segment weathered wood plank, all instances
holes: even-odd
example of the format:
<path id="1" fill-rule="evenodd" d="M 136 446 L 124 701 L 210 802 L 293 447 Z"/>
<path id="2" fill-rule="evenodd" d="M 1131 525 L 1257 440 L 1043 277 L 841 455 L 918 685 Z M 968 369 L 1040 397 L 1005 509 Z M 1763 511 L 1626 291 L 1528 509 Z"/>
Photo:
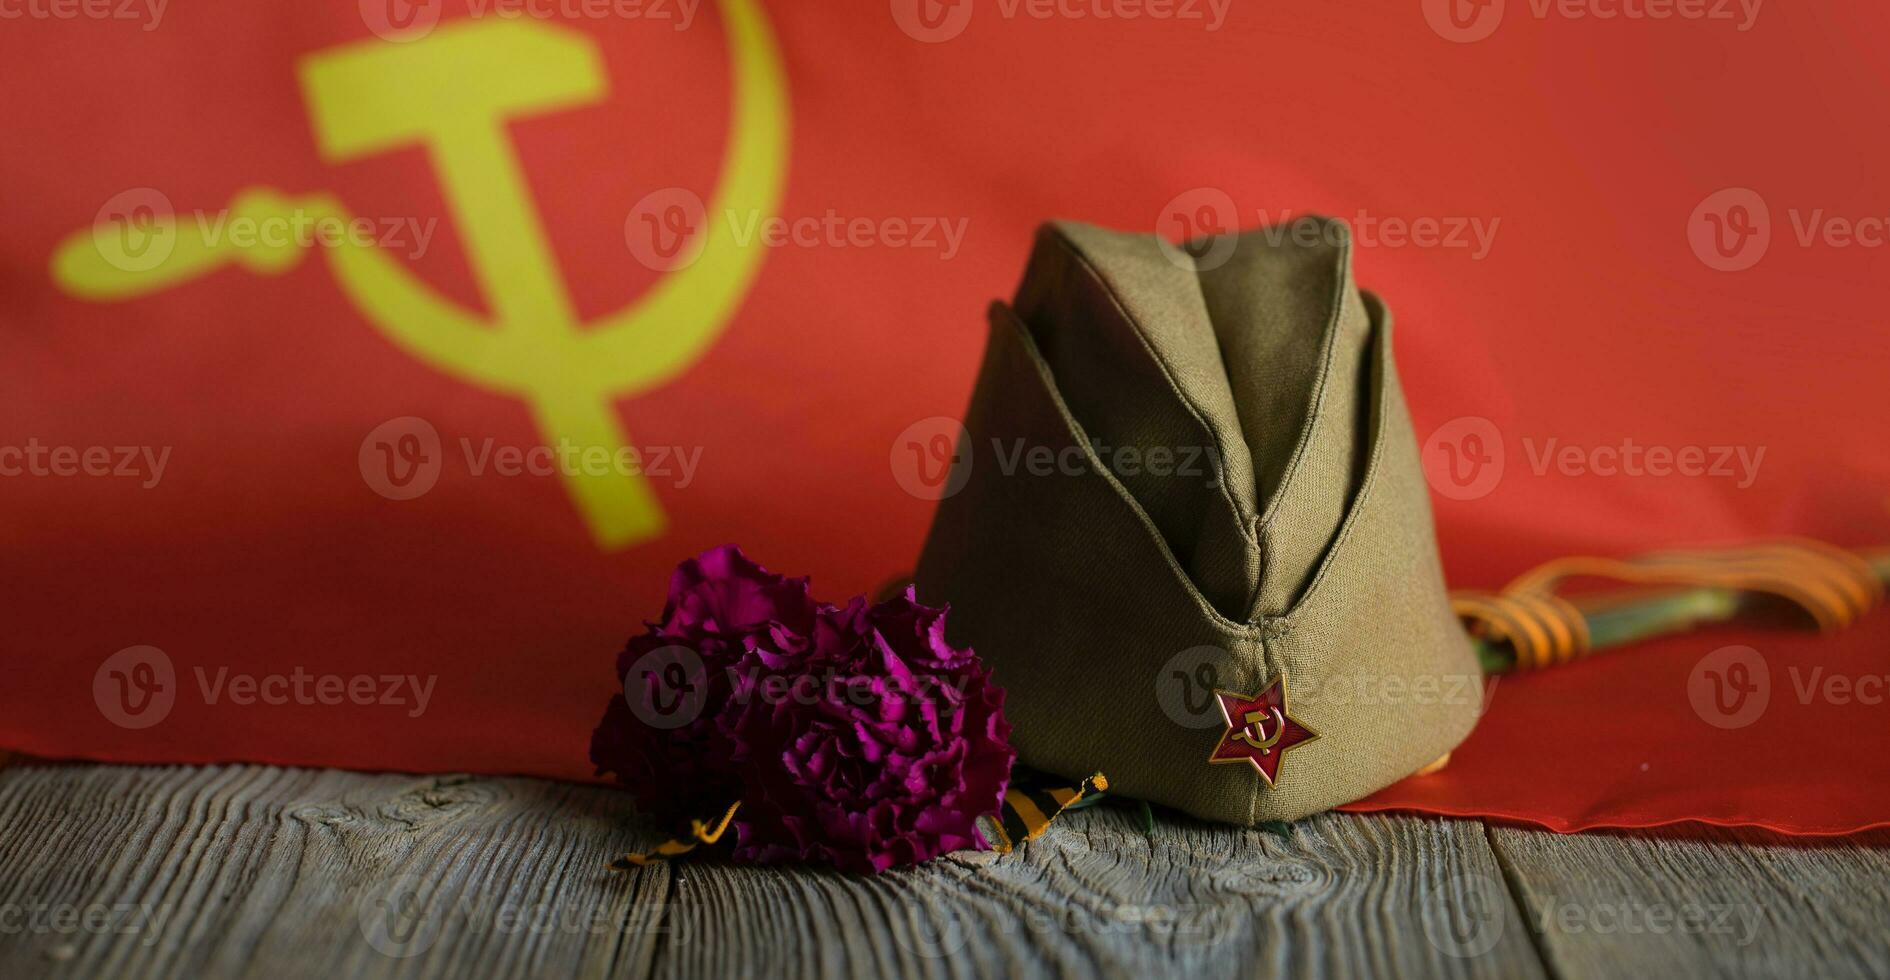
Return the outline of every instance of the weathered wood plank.
<path id="1" fill-rule="evenodd" d="M 667 933 L 657 961 L 658 976 L 693 977 L 764 973 L 926 976 L 1293 976 L 1532 977 L 1544 975 L 1516 909 L 1502 890 L 1465 896 L 1459 889 L 1500 875 L 1479 823 L 1397 817 L 1330 815 L 1301 823 L 1289 838 L 1184 820 L 1163 820 L 1151 839 L 1122 811 L 1099 808 L 1073 815 L 1014 855 L 969 854 L 873 878 L 699 864 L 678 867 L 672 909 L 690 916 Z"/>
<path id="2" fill-rule="evenodd" d="M 1668 976 L 1865 978 L 1890 975 L 1890 832 L 1825 841 L 1701 827 L 1680 831 L 1563 835 L 1509 828 L 1492 828 L 1492 841 L 1554 973 L 1567 977 Z"/>
<path id="3" fill-rule="evenodd" d="M 1461 892 L 1499 874 L 1475 822 L 1333 816 L 1303 823 L 1290 837 L 1168 820 L 1151 839 L 1119 812 L 1099 809 L 1073 817 L 1015 855 L 968 854 L 872 879 L 812 871 L 741 868 L 700 861 L 617 876 L 600 871 L 608 857 L 641 843 L 623 795 L 606 790 L 519 779 L 377 775 L 257 767 L 155 768 L 29 765 L 0 774 L 0 909 L 26 913 L 0 925 L 0 975 L 197 977 L 576 976 L 1048 975 L 1082 970 L 1114 975 L 1183 969 L 1207 975 L 1540 976 L 1539 963 L 1507 895 Z M 1463 947 L 1464 924 L 1473 938 L 1496 930 L 1491 950 Z"/>
<path id="4" fill-rule="evenodd" d="M 255 767 L 150 768 L 21 764 L 0 774 L 0 976 L 570 976 L 1103 974 L 1541 976 L 1538 946 L 1559 977 L 1642 975 L 1885 976 L 1890 968 L 1890 833 L 1821 843 L 1736 832 L 1556 835 L 1452 821 L 1332 815 L 1301 823 L 1288 838 L 1168 818 L 1148 837 L 1122 812 L 1103 808 L 1074 816 L 1013 856 L 969 854 L 876 878 L 693 862 L 614 876 L 600 868 L 616 852 L 644 844 L 621 793 L 530 780 L 378 775 Z"/>
<path id="5" fill-rule="evenodd" d="M 659 866 L 620 876 L 602 870 L 610 856 L 641 843 L 622 793 L 529 780 L 374 775 L 247 766 L 197 768 L 71 767 L 22 764 L 0 773 L 0 976 L 149 977 L 638 976 L 649 970 L 670 870 Z"/>
<path id="6" fill-rule="evenodd" d="M 0 774 L 0 976 L 298 977 L 303 976 L 935 976 L 1187 973 L 1210 976 L 1543 976 L 1541 954 L 1559 977 L 1674 975 L 1865 977 L 1890 975 L 1890 832 L 1822 843 L 1718 830 L 1572 836 L 1409 817 L 1331 815 L 1300 823 L 1288 837 L 1167 818 L 1146 837 L 1123 812 L 1103 808 L 1072 816 L 1015 855 L 968 854 L 875 878 L 692 862 L 616 876 L 600 869 L 616 852 L 645 844 L 622 793 L 522 779 L 380 775 L 258 767 L 154 768 L 18 763 Z"/>

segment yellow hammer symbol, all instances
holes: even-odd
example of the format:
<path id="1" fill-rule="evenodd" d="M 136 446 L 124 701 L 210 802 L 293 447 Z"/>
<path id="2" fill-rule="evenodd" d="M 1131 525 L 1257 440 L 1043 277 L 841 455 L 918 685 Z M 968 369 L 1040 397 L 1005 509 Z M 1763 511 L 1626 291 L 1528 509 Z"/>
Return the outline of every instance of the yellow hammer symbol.
<path id="1" fill-rule="evenodd" d="M 1242 728 L 1234 737 L 1265 754 L 1270 752 L 1273 746 L 1278 743 L 1283 735 L 1285 722 L 1282 710 L 1276 706 L 1269 710 L 1275 727 L 1270 735 L 1256 735 L 1255 732 L 1265 732 L 1265 722 L 1269 716 L 1268 712 L 1258 711 L 1249 711 L 1244 715 Z"/>
<path id="2" fill-rule="evenodd" d="M 629 445 L 613 402 L 672 379 L 705 353 L 757 275 L 764 248 L 737 240 L 728 222 L 704 221 L 699 255 L 692 264 L 668 274 L 637 302 L 593 325 L 580 326 L 547 242 L 506 128 L 511 119 L 599 102 L 608 88 L 595 43 L 580 33 L 526 19 L 443 24 L 425 38 L 401 44 L 370 40 L 313 53 L 299 67 L 316 139 L 325 161 L 339 162 L 419 144 L 427 148 L 491 313 L 489 321 L 437 295 L 383 249 L 344 238 L 321 249 L 343 290 L 370 321 L 410 354 L 448 373 L 528 402 L 545 441 L 618 453 Z M 772 217 L 782 192 L 787 142 L 786 85 L 777 47 L 755 0 L 721 0 L 733 74 L 733 98 L 725 163 L 709 214 Z M 270 274 L 299 261 L 298 248 L 211 239 L 165 217 L 147 231 L 168 250 L 154 268 L 135 260 L 125 242 L 143 240 L 104 226 L 79 231 L 63 242 L 53 258 L 52 276 L 67 291 L 92 299 L 117 299 L 154 292 L 234 262 Z M 640 475 L 567 473 L 566 484 L 600 548 L 618 549 L 658 536 L 665 519 L 652 491 Z M 325 194 L 292 199 L 265 188 L 249 188 L 231 202 L 235 215 L 349 218 L 344 206 Z"/>

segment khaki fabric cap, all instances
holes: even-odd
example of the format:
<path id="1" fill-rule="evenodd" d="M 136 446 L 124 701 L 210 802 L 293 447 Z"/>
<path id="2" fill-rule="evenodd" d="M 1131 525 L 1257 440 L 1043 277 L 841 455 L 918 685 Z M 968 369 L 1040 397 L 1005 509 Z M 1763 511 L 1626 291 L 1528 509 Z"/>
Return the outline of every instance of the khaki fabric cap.
<path id="1" fill-rule="evenodd" d="M 1479 664 L 1446 599 L 1423 474 L 1391 354 L 1389 313 L 1352 283 L 1350 232 L 1341 222 L 1309 217 L 1199 249 L 1174 247 L 1156 237 L 1065 223 L 1042 228 L 1013 306 L 992 305 L 989 340 L 954 465 L 914 577 L 921 601 L 950 603 L 949 639 L 975 647 L 1008 692 L 1006 710 L 1023 763 L 1074 780 L 1102 771 L 1114 792 L 1232 823 L 1294 819 L 1363 797 L 1439 759 L 1468 735 L 1483 705 Z"/>

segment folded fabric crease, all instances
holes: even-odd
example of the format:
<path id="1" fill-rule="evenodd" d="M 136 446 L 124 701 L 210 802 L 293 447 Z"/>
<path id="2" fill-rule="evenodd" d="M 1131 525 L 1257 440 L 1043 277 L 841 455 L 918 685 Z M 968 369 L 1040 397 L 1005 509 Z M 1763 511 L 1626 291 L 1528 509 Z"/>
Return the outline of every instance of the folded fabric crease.
<path id="1" fill-rule="evenodd" d="M 1350 237 L 1342 223 L 1305 217 L 1313 226 L 1250 230 L 1214 247 L 1174 246 L 1158 238 L 1060 222 L 1042 229 L 1013 305 L 993 304 L 990 341 L 965 420 L 961 490 L 941 501 L 915 576 L 922 597 L 953 604 L 952 631 L 994 665 L 1026 763 L 1073 779 L 1106 770 L 1118 792 L 1241 824 L 1301 816 L 1366 795 L 1450 751 L 1473 726 L 1480 703 L 1348 705 L 1326 695 L 1325 679 L 1347 673 L 1406 685 L 1477 673 L 1475 657 L 1446 600 L 1422 474 L 1390 354 L 1390 318 L 1383 304 L 1352 285 Z M 1290 673 L 1296 701 L 1289 707 L 1322 737 L 1296 749 L 1272 788 L 1243 767 L 1206 764 L 1228 721 L 1200 709 L 1204 674 L 1174 670 L 1176 660 L 1206 657 L 1217 687 L 1249 694 Z M 1077 473 L 1018 465 L 1037 446 L 1086 461 Z"/>

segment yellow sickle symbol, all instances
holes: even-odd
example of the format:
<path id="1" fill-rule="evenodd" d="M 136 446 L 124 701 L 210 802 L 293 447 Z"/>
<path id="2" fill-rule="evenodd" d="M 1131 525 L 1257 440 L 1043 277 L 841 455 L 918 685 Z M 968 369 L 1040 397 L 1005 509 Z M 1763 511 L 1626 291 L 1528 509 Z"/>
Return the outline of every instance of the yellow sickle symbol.
<path id="1" fill-rule="evenodd" d="M 764 249 L 739 242 L 725 222 L 705 221 L 701 251 L 693 263 L 664 277 L 632 306 L 581 328 L 561 280 L 505 126 L 513 118 L 601 101 L 608 87 L 594 42 L 577 32 L 533 21 L 445 23 L 424 38 L 403 44 L 366 40 L 305 57 L 300 72 L 315 135 L 325 161 L 338 162 L 418 144 L 427 148 L 491 313 L 490 322 L 436 295 L 381 248 L 344 240 L 322 250 L 345 293 L 397 345 L 440 370 L 527 401 L 547 442 L 616 458 L 628 445 L 613 402 L 672 379 L 705 353 L 757 275 Z M 733 71 L 733 98 L 725 163 L 709 214 L 771 217 L 782 195 L 787 141 L 786 84 L 779 53 L 756 0 L 721 0 Z M 157 268 L 135 271 L 103 229 L 87 229 L 67 238 L 53 258 L 53 278 L 75 295 L 112 299 L 154 291 L 236 261 L 260 272 L 279 272 L 299 260 L 295 247 L 238 247 L 230 242 L 194 240 L 173 222 L 165 225 L 169 255 Z M 656 537 L 665 526 L 661 509 L 646 481 L 630 473 L 567 473 L 566 484 L 600 548 L 616 549 Z M 349 217 L 341 203 L 320 194 L 292 200 L 263 188 L 250 188 L 231 203 L 237 214 Z"/>
<path id="2" fill-rule="evenodd" d="M 1261 738 L 1254 736 L 1253 731 L 1265 731 L 1264 723 L 1269 716 L 1269 712 L 1257 711 L 1248 711 L 1243 718 L 1243 726 L 1234 737 L 1265 754 L 1282 738 L 1285 723 L 1283 713 L 1279 707 L 1274 707 L 1269 710 L 1275 725 L 1272 734 Z"/>

